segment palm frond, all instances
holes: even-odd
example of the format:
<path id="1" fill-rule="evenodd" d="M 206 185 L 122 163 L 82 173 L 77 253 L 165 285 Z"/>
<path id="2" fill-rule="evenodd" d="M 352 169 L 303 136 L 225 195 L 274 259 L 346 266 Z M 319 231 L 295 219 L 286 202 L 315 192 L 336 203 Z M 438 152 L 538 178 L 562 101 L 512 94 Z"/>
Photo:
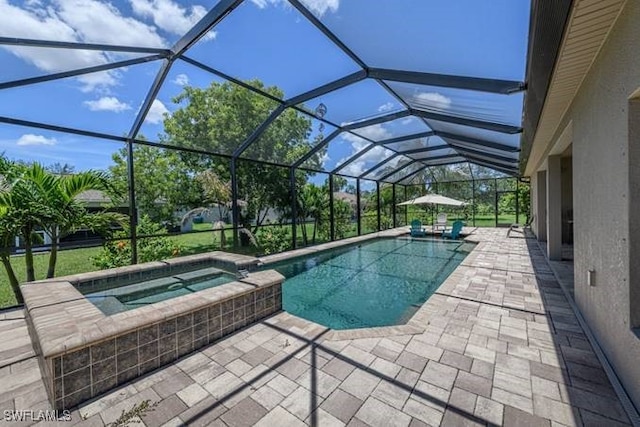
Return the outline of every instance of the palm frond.
<path id="1" fill-rule="evenodd" d="M 61 177 L 60 188 L 65 198 L 72 199 L 84 192 L 90 190 L 99 190 L 106 191 L 109 187 L 107 175 L 105 173 L 96 171 L 87 171 L 72 175 L 66 175 Z"/>

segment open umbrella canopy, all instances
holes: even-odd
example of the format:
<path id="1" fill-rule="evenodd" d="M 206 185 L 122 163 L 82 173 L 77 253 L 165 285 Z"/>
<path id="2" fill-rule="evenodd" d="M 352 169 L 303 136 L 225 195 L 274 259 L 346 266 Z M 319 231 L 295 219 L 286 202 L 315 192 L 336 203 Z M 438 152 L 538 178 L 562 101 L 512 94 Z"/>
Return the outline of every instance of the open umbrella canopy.
<path id="1" fill-rule="evenodd" d="M 458 206 L 463 206 L 468 203 L 454 199 L 437 194 L 428 194 L 423 196 L 412 199 L 398 204 L 398 206 L 409 205 L 415 205 L 432 204 Z"/>

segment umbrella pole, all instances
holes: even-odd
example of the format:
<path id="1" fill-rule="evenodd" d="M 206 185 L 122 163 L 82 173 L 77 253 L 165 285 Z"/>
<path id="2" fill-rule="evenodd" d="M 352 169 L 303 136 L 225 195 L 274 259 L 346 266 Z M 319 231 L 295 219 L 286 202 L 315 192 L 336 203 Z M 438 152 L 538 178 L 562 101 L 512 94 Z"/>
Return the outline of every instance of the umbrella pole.
<path id="1" fill-rule="evenodd" d="M 434 211 L 436 208 L 436 206 L 434 205 L 430 205 L 431 217 L 431 223 L 433 228 L 434 220 L 435 220 L 434 215 Z"/>

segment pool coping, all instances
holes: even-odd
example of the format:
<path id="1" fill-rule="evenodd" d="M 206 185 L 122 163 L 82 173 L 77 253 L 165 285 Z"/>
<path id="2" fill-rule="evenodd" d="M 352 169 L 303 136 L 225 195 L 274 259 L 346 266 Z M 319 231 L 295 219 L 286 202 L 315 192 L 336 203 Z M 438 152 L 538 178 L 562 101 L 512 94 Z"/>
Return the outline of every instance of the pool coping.
<path id="1" fill-rule="evenodd" d="M 460 272 L 464 269 L 466 262 L 475 258 L 479 252 L 477 249 L 482 245 L 482 241 L 475 239 L 469 231 L 461 241 L 476 244 L 474 248 L 412 316 L 405 324 L 377 327 L 371 327 L 339 330 L 333 329 L 304 318 L 299 319 L 327 330 L 322 340 L 331 341 L 338 341 L 365 338 L 377 338 L 390 336 L 411 335 L 416 335 L 424 332 L 432 319 L 432 313 L 436 311 L 440 302 L 450 295 L 443 295 L 442 291 L 454 289 L 459 281 Z M 310 255 L 327 250 L 350 246 L 359 243 L 378 238 L 396 238 L 407 235 L 408 240 L 432 240 L 439 239 L 438 235 L 417 238 L 409 236 L 409 226 L 405 226 L 326 243 L 310 247 L 293 250 L 258 258 L 262 267 L 288 260 Z"/>

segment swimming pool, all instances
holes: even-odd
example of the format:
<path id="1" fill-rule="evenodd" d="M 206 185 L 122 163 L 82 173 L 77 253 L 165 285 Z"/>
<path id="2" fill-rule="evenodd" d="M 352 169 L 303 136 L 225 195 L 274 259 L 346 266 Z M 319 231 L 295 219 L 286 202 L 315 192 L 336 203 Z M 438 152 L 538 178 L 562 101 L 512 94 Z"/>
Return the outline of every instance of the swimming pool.
<path id="1" fill-rule="evenodd" d="M 383 238 L 357 246 L 324 252 L 310 256 L 268 265 L 267 268 L 276 270 L 286 277 L 283 287 L 283 309 L 295 315 L 335 329 L 346 329 L 404 324 L 463 260 L 475 245 L 468 242 L 433 240 L 387 239 Z"/>

